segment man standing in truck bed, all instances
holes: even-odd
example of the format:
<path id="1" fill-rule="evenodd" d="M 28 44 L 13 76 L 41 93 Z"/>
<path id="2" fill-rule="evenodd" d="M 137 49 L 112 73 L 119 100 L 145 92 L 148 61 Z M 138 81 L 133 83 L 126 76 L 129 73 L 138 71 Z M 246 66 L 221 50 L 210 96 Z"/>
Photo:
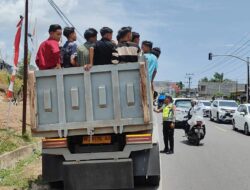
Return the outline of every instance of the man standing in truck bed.
<path id="1" fill-rule="evenodd" d="M 37 53 L 36 59 L 35 61 L 39 69 L 42 70 L 50 69 L 61 68 L 61 57 L 60 53 L 59 42 L 61 38 L 62 33 L 62 29 L 60 25 L 56 24 L 52 24 L 49 29 L 49 33 L 50 35 L 48 39 L 41 44 Z"/>
<path id="2" fill-rule="evenodd" d="M 113 64 L 124 63 L 134 62 L 138 62 L 138 58 L 140 51 L 140 50 L 139 46 L 135 43 L 131 42 L 131 32 L 132 28 L 130 27 L 123 27 L 119 30 L 118 34 L 119 38 L 119 42 L 115 50 L 112 55 L 112 62 Z"/>
<path id="3" fill-rule="evenodd" d="M 111 28 L 107 27 L 103 27 L 100 31 L 102 38 L 101 40 L 97 41 L 97 42 L 94 48 L 94 65 L 102 65 L 111 64 L 112 52 L 113 52 L 115 47 L 113 43 L 112 44 L 112 39 L 113 31 Z"/>
<path id="4" fill-rule="evenodd" d="M 93 28 L 88 28 L 84 33 L 84 37 L 86 40 L 86 41 L 83 45 L 79 46 L 77 50 L 78 52 L 78 62 L 80 66 L 84 66 L 84 67 L 86 71 L 90 70 L 93 65 L 94 47 L 97 40 L 97 36 L 98 32 Z"/>

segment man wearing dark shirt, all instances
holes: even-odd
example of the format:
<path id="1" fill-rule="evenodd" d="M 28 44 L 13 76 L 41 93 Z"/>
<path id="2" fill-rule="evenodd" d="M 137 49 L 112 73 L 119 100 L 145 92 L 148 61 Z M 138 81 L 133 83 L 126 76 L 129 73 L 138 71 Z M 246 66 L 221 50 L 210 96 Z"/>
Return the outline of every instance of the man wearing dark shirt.
<path id="1" fill-rule="evenodd" d="M 112 37 L 113 31 L 112 29 L 107 27 L 103 27 L 100 31 L 102 38 L 101 40 L 97 41 L 95 46 L 94 49 L 94 65 L 100 65 L 111 64 L 111 62 L 112 54 L 114 50 L 114 45 L 112 42 Z"/>
<path id="2" fill-rule="evenodd" d="M 140 42 L 140 34 L 136 32 L 132 32 L 132 40 L 131 41 L 137 44 L 138 46 Z"/>
<path id="3" fill-rule="evenodd" d="M 120 29 L 118 33 L 119 38 L 119 42 L 115 50 L 112 55 L 112 63 L 114 64 L 123 63 L 134 62 L 138 62 L 138 56 L 140 52 L 140 50 L 139 46 L 135 43 L 131 42 L 131 27 L 124 27 Z"/>
<path id="4" fill-rule="evenodd" d="M 74 67 L 74 66 L 78 66 L 77 59 L 77 46 L 75 42 L 77 38 L 76 34 L 75 29 L 74 27 L 65 27 L 63 33 L 63 35 L 68 39 L 62 48 L 62 52 L 61 50 L 63 64 L 61 65 L 65 68 Z"/>
<path id="5" fill-rule="evenodd" d="M 62 33 L 62 29 L 60 25 L 55 24 L 50 26 L 49 31 L 50 36 L 47 40 L 42 43 L 41 44 L 37 53 L 36 59 L 35 61 L 39 69 L 42 70 L 50 69 L 61 68 L 60 50 L 59 46 L 59 42 L 61 38 Z"/>

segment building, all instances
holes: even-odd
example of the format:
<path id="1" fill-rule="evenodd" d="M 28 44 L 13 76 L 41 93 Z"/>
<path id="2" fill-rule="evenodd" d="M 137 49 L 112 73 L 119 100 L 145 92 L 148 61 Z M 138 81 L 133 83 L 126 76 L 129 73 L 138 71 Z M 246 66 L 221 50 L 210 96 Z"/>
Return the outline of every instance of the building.
<path id="1" fill-rule="evenodd" d="M 164 92 L 162 93 L 167 93 L 173 96 L 174 97 L 175 97 L 180 93 L 180 89 L 177 85 L 176 82 L 162 81 L 155 81 L 154 84 L 155 91 L 160 92 L 158 93 Z"/>
<path id="2" fill-rule="evenodd" d="M 5 60 L 0 59 L 0 70 L 7 70 L 10 74 L 12 71 L 13 67 L 4 61 Z"/>
<path id="3" fill-rule="evenodd" d="M 239 84 L 235 81 L 226 81 L 221 83 L 219 82 L 199 82 L 198 89 L 198 93 L 200 97 L 210 98 L 214 96 L 229 97 L 232 95 L 232 92 L 245 91 L 246 84 Z"/>

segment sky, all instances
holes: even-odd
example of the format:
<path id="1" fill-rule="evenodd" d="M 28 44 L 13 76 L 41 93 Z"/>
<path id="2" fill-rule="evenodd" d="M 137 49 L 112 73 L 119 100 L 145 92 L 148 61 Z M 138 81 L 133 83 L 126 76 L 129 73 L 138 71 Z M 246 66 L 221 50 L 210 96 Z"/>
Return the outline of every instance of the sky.
<path id="1" fill-rule="evenodd" d="M 208 53 L 211 52 L 218 55 L 227 54 L 231 54 L 244 58 L 250 55 L 250 25 L 249 20 L 250 16 L 249 12 L 250 0 L 179 0 L 93 0 L 89 1 L 83 0 L 54 0 L 78 30 L 82 33 L 89 27 L 93 27 L 99 30 L 102 26 L 110 26 L 114 31 L 114 38 L 119 28 L 130 25 L 133 29 L 141 34 L 141 40 L 150 40 L 155 44 L 153 45 L 161 48 L 162 54 L 159 60 L 159 67 L 156 80 L 165 81 L 178 81 L 187 82 L 186 73 L 192 74 L 192 87 L 195 87 L 200 79 L 204 77 L 211 78 L 215 72 L 224 73 L 225 77 L 230 79 L 237 80 L 241 83 L 246 83 L 246 64 L 236 59 L 225 57 L 214 57 L 212 61 L 208 61 Z M 24 15 L 24 4 L 25 0 L 0 0 L 0 42 L 1 56 L 10 63 L 12 62 L 14 36 L 16 31 L 15 27 L 18 21 L 20 14 Z M 35 21 L 37 19 L 37 40 L 39 44 L 48 37 L 48 28 L 50 24 L 58 23 L 64 27 L 65 25 L 60 18 L 49 4 L 47 0 L 29 0 L 29 4 L 30 33 L 33 29 Z M 33 56 L 36 52 L 36 45 L 30 44 L 29 48 L 34 49 Z M 23 44 L 22 42 L 21 49 L 20 60 L 23 56 Z"/>

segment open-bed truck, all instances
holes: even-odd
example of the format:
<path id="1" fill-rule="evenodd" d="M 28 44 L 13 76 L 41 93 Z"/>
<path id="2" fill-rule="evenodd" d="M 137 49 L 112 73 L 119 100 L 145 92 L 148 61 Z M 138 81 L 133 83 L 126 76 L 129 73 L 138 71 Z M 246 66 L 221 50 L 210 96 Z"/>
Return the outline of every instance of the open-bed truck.
<path id="1" fill-rule="evenodd" d="M 42 174 L 43 180 L 50 183 L 57 182 L 63 182 L 65 190 L 100 189 L 133 189 L 136 182 L 144 183 L 157 186 L 160 180 L 160 170 L 159 147 L 157 142 L 153 142 L 153 120 L 152 103 L 150 83 L 147 74 L 146 63 L 143 62 L 133 63 L 114 65 L 95 66 L 88 72 L 84 71 L 83 67 L 79 67 L 38 71 L 29 74 L 30 104 L 32 135 L 36 137 L 43 137 L 42 144 Z"/>

